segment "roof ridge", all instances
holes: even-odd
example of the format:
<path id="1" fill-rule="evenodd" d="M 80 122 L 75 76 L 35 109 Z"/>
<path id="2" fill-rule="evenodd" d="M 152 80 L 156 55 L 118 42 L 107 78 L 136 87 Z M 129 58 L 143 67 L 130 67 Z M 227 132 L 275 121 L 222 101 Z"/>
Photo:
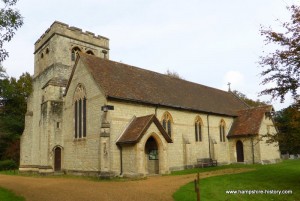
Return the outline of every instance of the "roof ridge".
<path id="1" fill-rule="evenodd" d="M 236 94 L 231 91 L 227 92 L 230 93 L 232 95 L 236 98 L 243 103 L 245 104 L 243 105 L 246 105 L 248 110 L 249 109 L 252 108 L 243 100 Z M 246 110 L 246 109 L 245 108 L 245 110 Z"/>
<path id="2" fill-rule="evenodd" d="M 127 101 L 133 101 L 148 104 L 152 104 L 178 108 L 185 110 L 190 110 L 232 116 L 236 116 L 238 111 L 238 110 L 246 108 L 246 105 L 226 91 L 189 81 L 185 80 L 180 80 L 161 73 L 122 63 L 97 57 L 83 53 L 80 53 L 78 57 L 83 61 L 81 65 L 86 66 L 101 91 L 102 91 L 106 98 L 114 98 Z M 72 74 L 77 65 L 78 59 L 77 59 Z"/>
<path id="3" fill-rule="evenodd" d="M 143 71 L 146 71 L 152 73 L 159 74 L 157 75 L 168 77 L 169 79 L 173 79 L 178 80 L 184 82 L 190 83 L 191 84 L 200 86 L 208 88 L 214 90 L 219 91 L 228 94 L 230 93 L 224 90 L 212 87 L 195 82 L 188 80 L 172 77 L 168 75 L 162 73 L 147 69 L 140 67 L 135 66 L 120 62 L 115 61 L 110 59 L 106 59 L 92 55 L 81 52 L 78 53 L 84 56 L 98 58 L 96 59 L 112 62 L 116 64 L 119 64 L 124 65 L 131 68 Z"/>
<path id="4" fill-rule="evenodd" d="M 244 109 L 238 110 L 240 111 L 251 110 L 261 108 L 267 107 L 265 108 L 269 107 L 273 108 L 273 106 L 271 105 L 260 105 L 255 107 L 251 107 Z"/>

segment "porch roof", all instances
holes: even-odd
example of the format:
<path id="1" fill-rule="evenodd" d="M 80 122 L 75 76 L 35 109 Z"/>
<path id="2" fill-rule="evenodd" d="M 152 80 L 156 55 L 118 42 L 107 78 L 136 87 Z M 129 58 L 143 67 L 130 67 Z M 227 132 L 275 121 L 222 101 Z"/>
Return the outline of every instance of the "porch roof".
<path id="1" fill-rule="evenodd" d="M 172 139 L 170 137 L 166 132 L 154 114 L 138 117 L 134 117 L 128 126 L 118 139 L 117 142 L 118 145 L 127 144 L 135 144 L 140 141 L 140 140 L 148 129 L 152 123 L 154 123 L 164 138 L 168 143 L 172 143 Z"/>
<path id="2" fill-rule="evenodd" d="M 235 119 L 230 131 L 229 130 L 228 138 L 237 137 L 243 137 L 257 135 L 259 132 L 263 118 L 264 118 L 266 113 L 273 111 L 273 107 L 269 105 L 265 105 L 267 106 L 262 106 L 238 111 L 238 117 Z"/>

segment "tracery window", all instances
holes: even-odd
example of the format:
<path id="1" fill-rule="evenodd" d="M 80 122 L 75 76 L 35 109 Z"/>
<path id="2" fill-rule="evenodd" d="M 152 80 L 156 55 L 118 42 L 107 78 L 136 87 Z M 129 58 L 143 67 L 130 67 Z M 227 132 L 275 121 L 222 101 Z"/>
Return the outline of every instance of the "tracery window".
<path id="1" fill-rule="evenodd" d="M 219 126 L 220 136 L 220 142 L 225 142 L 225 121 L 222 119 Z"/>
<path id="2" fill-rule="evenodd" d="M 162 120 L 162 125 L 165 130 L 170 137 L 171 137 L 172 133 L 172 126 L 173 120 L 171 114 L 169 112 L 165 112 L 163 115 Z"/>
<path id="3" fill-rule="evenodd" d="M 75 125 L 74 123 L 75 136 L 73 137 L 78 138 L 82 138 L 86 137 L 86 95 L 84 86 L 82 84 L 78 84 L 78 85 L 75 91 L 74 98 L 74 119 Z"/>
<path id="4" fill-rule="evenodd" d="M 71 56 L 71 60 L 74 61 L 75 61 L 76 57 L 78 52 L 81 52 L 81 49 L 78 47 L 74 47 L 73 49 L 72 47 Z"/>
<path id="5" fill-rule="evenodd" d="M 201 116 L 197 116 L 195 120 L 195 139 L 196 143 L 198 141 L 202 141 L 202 125 L 203 127 L 202 119 L 199 117 Z"/>

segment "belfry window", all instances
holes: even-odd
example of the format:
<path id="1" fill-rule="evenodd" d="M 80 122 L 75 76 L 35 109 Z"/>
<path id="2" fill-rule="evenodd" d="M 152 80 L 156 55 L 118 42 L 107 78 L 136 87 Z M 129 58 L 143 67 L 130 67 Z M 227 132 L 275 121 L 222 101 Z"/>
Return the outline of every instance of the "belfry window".
<path id="1" fill-rule="evenodd" d="M 172 124 L 173 122 L 172 117 L 169 112 L 165 112 L 162 119 L 162 125 L 165 130 L 170 137 L 171 137 L 172 133 Z"/>
<path id="2" fill-rule="evenodd" d="M 83 86 L 84 85 L 79 84 L 76 89 L 75 91 L 74 100 L 74 124 L 75 138 L 82 138 L 86 137 L 86 97 L 85 90 Z"/>
<path id="3" fill-rule="evenodd" d="M 225 142 L 225 121 L 222 119 L 219 126 L 220 138 L 220 142 Z"/>
<path id="4" fill-rule="evenodd" d="M 72 49 L 71 56 L 71 60 L 74 61 L 75 61 L 76 57 L 78 52 L 81 52 L 81 49 L 79 47 L 75 47 Z"/>
<path id="5" fill-rule="evenodd" d="M 196 143 L 198 141 L 202 141 L 202 126 L 203 124 L 201 119 L 200 116 L 197 116 L 195 120 L 195 139 Z"/>

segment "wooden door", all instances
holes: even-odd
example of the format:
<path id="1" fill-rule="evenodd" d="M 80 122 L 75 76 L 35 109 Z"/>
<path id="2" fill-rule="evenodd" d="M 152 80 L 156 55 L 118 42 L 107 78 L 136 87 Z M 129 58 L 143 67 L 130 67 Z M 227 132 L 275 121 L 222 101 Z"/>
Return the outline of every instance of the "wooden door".
<path id="1" fill-rule="evenodd" d="M 56 147 L 55 149 L 55 153 L 54 166 L 54 170 L 56 171 L 60 171 L 61 169 L 61 149 L 60 147 Z"/>
<path id="2" fill-rule="evenodd" d="M 244 155 L 243 148 L 243 144 L 239 139 L 236 144 L 237 161 L 238 162 L 244 162 Z"/>

